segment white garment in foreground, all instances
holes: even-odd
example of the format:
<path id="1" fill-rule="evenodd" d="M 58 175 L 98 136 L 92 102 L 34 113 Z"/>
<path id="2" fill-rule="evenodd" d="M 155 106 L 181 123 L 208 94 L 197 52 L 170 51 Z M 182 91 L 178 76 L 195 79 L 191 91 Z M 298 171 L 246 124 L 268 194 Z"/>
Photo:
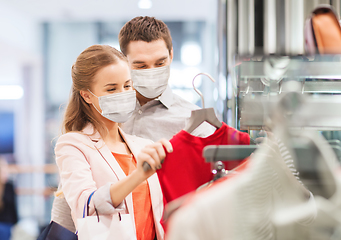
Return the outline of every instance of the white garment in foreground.
<path id="1" fill-rule="evenodd" d="M 319 240 L 330 239 L 332 240 L 341 239 L 341 184 L 340 165 L 334 152 L 331 147 L 323 137 L 316 134 L 311 136 L 311 139 L 318 148 L 319 152 L 317 155 L 316 162 L 312 161 L 309 163 L 310 169 L 314 169 L 318 177 L 315 184 L 311 184 L 310 189 L 315 194 L 314 201 L 310 201 L 294 207 L 279 209 L 273 216 L 272 220 L 278 232 L 285 233 L 286 239 L 295 240 L 307 239 L 312 240 Z M 313 221 L 308 225 L 303 227 L 298 223 L 308 216 L 315 216 Z"/>
<path id="2" fill-rule="evenodd" d="M 175 212 L 170 221 L 166 240 L 198 240 L 245 239 L 250 240 L 285 239 L 277 235 L 274 225 L 271 221 L 273 213 L 278 209 L 286 207 L 295 206 L 308 201 L 309 197 L 308 192 L 291 172 L 285 163 L 282 158 L 277 144 L 267 139 L 251 157 L 249 161 L 249 166 L 240 174 L 198 195 L 191 203 Z M 302 223 L 309 223 L 309 219 L 303 219 Z"/>

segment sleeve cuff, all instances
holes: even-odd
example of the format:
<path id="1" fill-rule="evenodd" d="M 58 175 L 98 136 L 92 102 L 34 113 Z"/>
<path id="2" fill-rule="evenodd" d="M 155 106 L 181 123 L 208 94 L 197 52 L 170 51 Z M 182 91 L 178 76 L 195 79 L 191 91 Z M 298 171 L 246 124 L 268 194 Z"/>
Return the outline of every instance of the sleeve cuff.
<path id="1" fill-rule="evenodd" d="M 92 198 L 93 203 L 99 214 L 114 214 L 120 212 L 124 212 L 126 211 L 126 207 L 123 200 L 116 208 L 113 206 L 110 194 L 110 187 L 112 183 L 107 183 L 107 184 L 97 189 Z"/>

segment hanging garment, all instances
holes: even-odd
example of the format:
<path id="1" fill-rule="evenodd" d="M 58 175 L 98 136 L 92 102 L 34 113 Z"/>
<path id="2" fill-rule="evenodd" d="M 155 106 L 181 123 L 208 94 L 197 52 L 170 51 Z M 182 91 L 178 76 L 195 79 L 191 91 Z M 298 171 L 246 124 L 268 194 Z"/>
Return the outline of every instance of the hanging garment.
<path id="1" fill-rule="evenodd" d="M 233 239 L 251 239 L 256 240 L 279 239 L 271 220 L 272 215 L 275 209 L 287 206 L 294 206 L 300 204 L 309 200 L 309 192 L 298 182 L 284 162 L 282 158 L 277 144 L 273 141 L 266 139 L 255 153 L 251 156 L 246 169 L 240 174 L 210 189 L 195 197 L 193 201 L 176 212 L 171 218 L 168 226 L 167 237 L 168 240 L 176 240 Z M 306 223 L 308 219 L 304 219 Z"/>
<path id="2" fill-rule="evenodd" d="M 314 173 L 318 177 L 314 179 L 314 183 L 309 185 L 309 189 L 314 193 L 314 201 L 305 202 L 298 206 L 294 206 L 290 208 L 284 208 L 276 210 L 273 215 L 272 221 L 276 227 L 277 232 L 284 232 L 288 240 L 289 239 L 295 240 L 302 239 L 341 239 L 341 185 L 340 165 L 332 148 L 322 136 L 316 134 L 310 137 L 313 143 L 317 146 L 319 151 L 317 154 L 316 160 L 306 163 L 308 174 Z M 313 221 L 308 225 L 297 224 L 302 221 L 302 219 L 307 218 L 307 216 L 315 216 Z M 313 179 L 309 179 L 310 183 Z"/>
<path id="3" fill-rule="evenodd" d="M 168 153 L 163 164 L 161 169 L 157 171 L 165 203 L 167 203 L 196 189 L 203 184 L 209 182 L 213 176 L 211 172 L 211 163 L 206 163 L 202 153 L 204 147 L 210 145 L 246 145 L 250 144 L 250 138 L 248 134 L 237 130 L 223 123 L 222 127 L 218 129 L 211 135 L 205 138 L 197 137 L 190 134 L 183 130 L 174 136 L 170 141 L 172 144 L 174 150 L 172 153 Z M 242 161 L 231 161 L 225 163 L 225 169 L 230 170 L 237 166 Z"/>
<path id="4" fill-rule="evenodd" d="M 298 172 L 294 163 L 293 157 L 292 157 L 290 152 L 289 152 L 288 148 L 279 138 L 275 137 L 274 137 L 278 147 L 281 157 L 282 158 L 284 162 L 290 170 L 291 172 L 300 183 L 303 184 L 300 179 L 299 176 L 299 172 Z"/>
<path id="5" fill-rule="evenodd" d="M 311 14 L 306 20 L 304 29 L 305 47 L 306 53 L 314 55 L 315 54 L 341 54 L 341 29 L 339 21 L 339 17 L 335 10 L 328 4 L 321 4 L 314 9 Z"/>

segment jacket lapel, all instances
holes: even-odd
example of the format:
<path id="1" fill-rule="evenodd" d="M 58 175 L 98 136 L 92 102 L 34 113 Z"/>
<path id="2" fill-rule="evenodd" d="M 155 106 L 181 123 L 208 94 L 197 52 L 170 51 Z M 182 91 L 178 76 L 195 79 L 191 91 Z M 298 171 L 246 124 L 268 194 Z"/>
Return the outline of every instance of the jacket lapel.
<path id="1" fill-rule="evenodd" d="M 120 135 L 121 135 L 123 139 L 126 143 L 128 147 L 134 156 L 136 160 L 137 159 L 137 155 L 138 155 L 142 148 L 141 146 L 137 146 L 134 142 L 129 135 L 127 135 L 123 132 L 121 128 L 119 128 Z"/>
<path id="2" fill-rule="evenodd" d="M 160 184 L 157 173 L 155 173 L 147 179 L 150 191 L 151 198 L 152 202 L 152 206 L 154 214 L 154 216 L 162 216 L 164 208 L 163 203 L 163 196 Z M 161 217 L 160 219 L 155 219 L 156 223 L 157 222 L 161 221 Z"/>
<path id="3" fill-rule="evenodd" d="M 107 146 L 102 139 L 99 139 L 97 143 L 95 143 L 95 147 L 112 170 L 116 176 L 118 180 L 120 180 L 126 177 L 125 173 L 124 172 L 118 163 L 115 159 L 110 150 Z"/>
<path id="4" fill-rule="evenodd" d="M 118 163 L 115 159 L 110 150 L 105 143 L 100 135 L 98 131 L 94 131 L 94 129 L 91 124 L 89 124 L 83 129 L 83 133 L 84 133 L 90 136 L 89 137 L 94 143 L 94 145 L 96 149 L 100 154 L 116 176 L 118 180 L 122 180 L 126 176 L 124 172 Z"/>

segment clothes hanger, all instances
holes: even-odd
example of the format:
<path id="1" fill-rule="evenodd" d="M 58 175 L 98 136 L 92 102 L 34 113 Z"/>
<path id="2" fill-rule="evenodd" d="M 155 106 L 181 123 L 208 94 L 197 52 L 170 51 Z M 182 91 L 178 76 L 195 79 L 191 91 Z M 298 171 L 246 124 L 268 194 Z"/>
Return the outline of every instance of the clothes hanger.
<path id="1" fill-rule="evenodd" d="M 207 122 L 213 126 L 217 128 L 219 128 L 222 126 L 222 122 L 218 119 L 215 113 L 213 108 L 205 108 L 204 99 L 204 98 L 201 92 L 195 87 L 194 82 L 195 78 L 200 75 L 204 75 L 211 79 L 212 82 L 216 82 L 215 81 L 209 74 L 205 73 L 198 73 L 193 79 L 192 83 L 194 90 L 198 93 L 201 98 L 202 104 L 202 109 L 194 110 L 191 113 L 191 115 L 187 124 L 184 129 L 186 132 L 191 133 L 200 125 L 204 122 Z"/>

